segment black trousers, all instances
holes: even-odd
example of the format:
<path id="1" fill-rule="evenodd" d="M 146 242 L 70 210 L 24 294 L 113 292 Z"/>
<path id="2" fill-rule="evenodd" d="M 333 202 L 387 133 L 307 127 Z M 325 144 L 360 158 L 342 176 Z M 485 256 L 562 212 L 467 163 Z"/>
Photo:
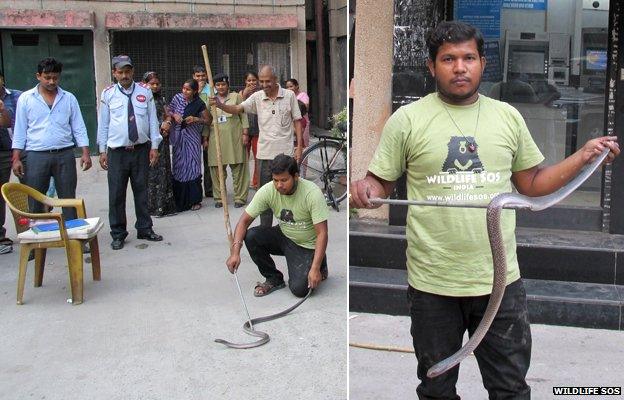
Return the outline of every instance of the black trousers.
<path id="1" fill-rule="evenodd" d="M 25 184 L 44 194 L 48 191 L 51 177 L 54 177 L 56 189 L 59 198 L 75 198 L 77 181 L 76 161 L 72 147 L 58 152 L 34 151 L 26 151 L 24 164 L 25 176 L 24 178 Z M 73 219 L 77 218 L 76 210 L 73 208 L 63 208 L 63 215 L 65 219 Z M 31 201 L 29 205 L 30 209 L 37 214 L 45 211 L 42 203 Z"/>
<path id="2" fill-rule="evenodd" d="M 259 187 L 261 187 L 267 183 L 272 182 L 271 166 L 272 160 L 258 160 L 259 176 Z M 260 225 L 264 227 L 271 227 L 273 222 L 273 217 L 272 210 L 269 209 L 260 215 Z"/>
<path id="3" fill-rule="evenodd" d="M 11 151 L 9 150 L 6 151 L 2 150 L 0 152 L 0 187 L 5 183 L 9 182 L 10 178 L 11 170 Z M 6 214 L 6 207 L 4 198 L 0 194 L 0 240 L 5 238 L 6 232 L 5 224 Z"/>
<path id="4" fill-rule="evenodd" d="M 252 259 L 258 267 L 260 273 L 270 282 L 274 284 L 278 284 L 284 281 L 283 273 L 277 269 L 271 255 L 285 256 L 287 264 L 289 279 L 288 283 L 291 291 L 296 297 L 304 297 L 308 292 L 308 276 L 314 256 L 314 249 L 307 249 L 296 244 L 282 233 L 281 229 L 277 225 L 269 228 L 262 226 L 254 227 L 248 230 L 245 239 L 245 244 Z M 321 265 L 321 271 L 327 271 L 327 262 L 325 256 Z"/>
<path id="5" fill-rule="evenodd" d="M 461 348 L 463 335 L 466 330 L 472 335 L 482 318 L 490 296 L 466 297 L 453 297 L 437 295 L 416 290 L 410 286 L 407 293 L 411 317 L 411 333 L 418 364 L 417 375 L 421 382 L 417 389 L 418 399 L 460 399 L 456 392 L 459 367 L 454 368 L 442 375 L 432 379 L 426 377 L 426 372 L 431 366 L 451 355 Z M 484 338 L 474 352 L 482 377 L 484 386 L 489 394 L 489 399 L 530 399 L 530 388 L 524 380 L 530 364 L 531 346 L 531 335 L 526 302 L 526 293 L 521 279 L 508 285 L 496 317 Z"/>
<path id="6" fill-rule="evenodd" d="M 128 236 L 126 213 L 126 196 L 128 181 L 130 181 L 134 198 L 136 219 L 135 227 L 138 233 L 146 233 L 152 229 L 152 220 L 149 214 L 147 204 L 147 188 L 149 165 L 149 156 L 150 146 L 149 142 L 136 146 L 132 150 L 127 150 L 123 148 L 114 149 L 108 148 L 108 177 L 109 199 L 109 222 L 113 239 L 124 239 Z"/>

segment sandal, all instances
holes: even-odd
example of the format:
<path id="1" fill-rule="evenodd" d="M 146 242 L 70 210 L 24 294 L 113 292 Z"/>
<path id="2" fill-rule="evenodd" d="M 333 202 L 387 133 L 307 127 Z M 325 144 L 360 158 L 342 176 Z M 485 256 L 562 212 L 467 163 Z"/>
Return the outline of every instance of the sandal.
<path id="1" fill-rule="evenodd" d="M 283 280 L 280 284 L 275 284 L 268 281 L 263 282 L 265 283 L 258 282 L 254 289 L 254 297 L 262 297 L 267 295 L 274 291 L 285 287 L 285 283 Z"/>
<path id="2" fill-rule="evenodd" d="M 201 209 L 202 205 L 198 203 L 199 204 L 194 204 L 191 208 L 191 210 L 196 211 L 200 209 Z"/>
<path id="3" fill-rule="evenodd" d="M 0 254 L 6 254 L 11 253 L 13 249 L 12 250 L 12 245 L 4 244 L 0 244 Z"/>

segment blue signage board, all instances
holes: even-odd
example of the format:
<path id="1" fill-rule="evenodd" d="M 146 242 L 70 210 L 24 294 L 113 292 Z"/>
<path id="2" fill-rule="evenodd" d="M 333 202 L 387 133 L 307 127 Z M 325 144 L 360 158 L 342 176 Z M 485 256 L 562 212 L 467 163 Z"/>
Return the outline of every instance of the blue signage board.
<path id="1" fill-rule="evenodd" d="M 503 0 L 502 7 L 507 9 L 530 10 L 540 10 L 544 11 L 547 7 L 547 0 Z"/>
<path id="2" fill-rule="evenodd" d="M 503 0 L 457 0 L 455 3 L 455 19 L 459 20 L 477 27 L 486 38 L 500 38 L 500 11 Z"/>

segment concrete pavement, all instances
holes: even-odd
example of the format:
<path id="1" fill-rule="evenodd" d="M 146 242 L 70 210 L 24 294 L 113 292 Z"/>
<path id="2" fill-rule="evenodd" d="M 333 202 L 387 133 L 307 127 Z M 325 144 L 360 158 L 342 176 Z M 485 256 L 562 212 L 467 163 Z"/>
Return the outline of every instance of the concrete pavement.
<path id="1" fill-rule="evenodd" d="M 112 252 L 108 233 L 106 172 L 101 170 L 94 157 L 94 169 L 79 173 L 78 196 L 85 198 L 88 216 L 101 216 L 107 223 L 99 235 L 102 269 L 102 282 L 92 282 L 89 264 L 85 264 L 85 303 L 77 306 L 68 305 L 69 290 L 65 254 L 60 248 L 48 251 L 43 287 L 32 287 L 33 263 L 29 263 L 23 306 L 16 306 L 15 299 L 19 245 L 15 245 L 13 254 L 0 255 L 0 319 L 2 323 L 0 346 L 0 399 L 247 399 L 345 399 L 347 395 L 347 233 L 347 212 L 330 211 L 328 256 L 330 277 L 302 306 L 286 317 L 259 325 L 258 329 L 270 334 L 271 340 L 266 346 L 247 350 L 229 349 L 214 342 L 215 337 L 235 341 L 254 340 L 240 329 L 246 318 L 232 275 L 227 272 L 224 262 L 229 253 L 221 209 L 214 209 L 212 199 L 205 199 L 203 209 L 154 220 L 154 230 L 165 237 L 163 242 L 154 243 L 136 239 L 132 198 L 129 188 L 127 207 L 130 233 L 124 249 Z M 252 318 L 281 311 L 297 301 L 286 288 L 263 298 L 252 297 L 253 285 L 262 278 L 244 250 L 243 259 L 238 275 Z M 233 229 L 241 211 L 230 206 L 230 217 Z M 8 237 L 15 237 L 13 222 L 7 217 Z M 278 265 L 285 266 L 284 258 L 278 258 Z"/>
<path id="2" fill-rule="evenodd" d="M 531 365 L 526 378 L 532 389 L 532 398 L 537 400 L 546 399 L 579 399 L 585 396 L 553 396 L 553 386 L 615 386 L 624 389 L 624 331 L 614 331 L 542 325 L 533 324 L 532 329 L 533 348 Z M 349 351 L 349 398 L 355 400 L 377 400 L 416 399 L 416 388 L 418 381 L 416 374 L 417 362 L 414 354 L 370 350 L 351 347 Z M 407 348 L 411 348 L 410 317 L 360 313 L 351 313 L 349 323 L 350 342 L 355 342 Z M 458 393 L 463 400 L 487 399 L 487 393 L 483 386 L 475 357 L 470 355 L 460 366 Z M 593 398 L 621 399 L 623 396 L 589 396 Z"/>

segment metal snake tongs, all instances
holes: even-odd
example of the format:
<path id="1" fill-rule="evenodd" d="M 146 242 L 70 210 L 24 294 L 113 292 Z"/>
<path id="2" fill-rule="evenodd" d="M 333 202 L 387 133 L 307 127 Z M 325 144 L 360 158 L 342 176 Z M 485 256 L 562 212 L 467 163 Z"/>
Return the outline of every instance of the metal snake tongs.
<path id="1" fill-rule="evenodd" d="M 492 291 L 484 315 L 477 328 L 466 344 L 454 354 L 432 366 L 427 373 L 427 377 L 434 378 L 446 372 L 457 365 L 477 347 L 487 332 L 496 315 L 506 287 L 506 255 L 501 235 L 500 217 L 502 209 L 528 209 L 534 211 L 541 211 L 556 204 L 568 196 L 584 182 L 601 164 L 607 156 L 610 150 L 606 148 L 592 163 L 588 165 L 573 179 L 557 191 L 549 195 L 538 197 L 530 197 L 515 193 L 505 193 L 497 195 L 488 205 L 471 203 L 452 203 L 444 202 L 386 199 L 372 198 L 369 202 L 379 204 L 412 205 L 474 208 L 487 208 L 487 224 L 488 236 L 492 253 L 494 270 Z"/>
<path id="2" fill-rule="evenodd" d="M 256 330 L 253 325 L 283 317 L 301 305 L 312 293 L 312 289 L 309 290 L 305 297 L 304 297 L 295 304 L 287 309 L 278 313 L 262 317 L 251 319 L 238 280 L 236 273 L 234 273 L 235 278 L 239 293 L 248 316 L 248 320 L 244 323 L 243 328 L 244 332 L 252 336 L 260 337 L 260 339 L 254 342 L 246 343 L 235 343 L 222 339 L 215 339 L 215 342 L 223 344 L 229 348 L 244 349 L 258 347 L 269 342 L 270 338 L 268 334 L 264 332 Z"/>

